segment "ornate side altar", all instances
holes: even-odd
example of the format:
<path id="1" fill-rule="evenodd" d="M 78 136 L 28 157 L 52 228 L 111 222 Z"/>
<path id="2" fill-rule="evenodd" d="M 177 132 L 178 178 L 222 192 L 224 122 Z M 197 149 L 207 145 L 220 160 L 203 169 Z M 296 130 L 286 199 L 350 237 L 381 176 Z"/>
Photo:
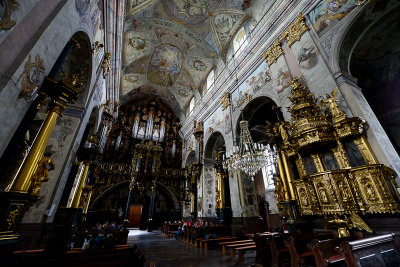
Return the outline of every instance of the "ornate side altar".
<path id="1" fill-rule="evenodd" d="M 336 98 L 337 88 L 317 105 L 314 95 L 296 78 L 291 81 L 292 89 L 289 99 L 293 102 L 289 108 L 292 117 L 290 122 L 282 122 L 276 125 L 271 129 L 279 139 L 278 143 L 279 165 L 280 174 L 276 179 L 276 187 L 279 203 L 283 212 L 288 212 L 287 202 L 295 200 L 301 215 L 323 216 L 325 221 L 336 226 L 341 237 L 349 235 L 348 228 L 356 227 L 362 230 L 373 231 L 360 216 L 367 214 L 382 213 L 399 213 L 399 198 L 394 179 L 394 171 L 389 167 L 379 163 L 367 140 L 364 127 L 366 123 L 363 119 L 356 117 L 348 118 L 340 109 Z"/>

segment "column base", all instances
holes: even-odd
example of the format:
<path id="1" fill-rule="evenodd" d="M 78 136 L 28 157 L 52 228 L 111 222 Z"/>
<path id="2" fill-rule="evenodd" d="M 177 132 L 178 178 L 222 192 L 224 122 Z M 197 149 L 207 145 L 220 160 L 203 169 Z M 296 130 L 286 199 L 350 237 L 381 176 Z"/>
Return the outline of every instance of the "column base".
<path id="1" fill-rule="evenodd" d="M 25 213 L 31 203 L 33 203 L 37 198 L 27 193 L 7 192 L 1 192 L 0 195 L 0 257 L 3 258 L 12 253 L 19 241 L 20 236 L 17 231 Z"/>
<path id="2" fill-rule="evenodd" d="M 227 225 L 231 225 L 232 221 L 232 212 L 231 208 L 225 207 L 227 208 L 218 208 L 216 209 L 217 217 L 218 217 L 221 224 Z"/>
<path id="3" fill-rule="evenodd" d="M 279 209 L 282 220 L 282 225 L 286 225 L 287 229 L 284 228 L 284 232 L 286 230 L 290 233 L 295 233 L 298 229 L 302 229 L 304 227 L 300 227 L 300 226 L 305 224 L 305 221 L 301 220 L 300 217 L 300 213 L 297 201 L 295 200 L 290 200 L 288 201 L 280 201 L 278 204 Z"/>

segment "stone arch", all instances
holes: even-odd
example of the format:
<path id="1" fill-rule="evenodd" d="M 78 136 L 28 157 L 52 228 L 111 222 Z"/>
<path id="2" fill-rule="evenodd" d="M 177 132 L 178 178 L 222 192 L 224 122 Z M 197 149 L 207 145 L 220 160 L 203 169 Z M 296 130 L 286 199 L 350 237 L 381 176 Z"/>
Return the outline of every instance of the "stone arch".
<path id="1" fill-rule="evenodd" d="M 129 181 L 124 181 L 113 185 L 100 194 L 91 202 L 89 210 L 94 208 L 104 199 L 110 195 L 114 192 L 126 187 L 127 189 L 129 185 Z M 158 190 L 162 192 L 169 197 L 171 201 L 173 204 L 174 209 L 180 209 L 180 205 L 177 196 L 165 185 L 157 181 L 156 182 L 156 190 Z"/>
<path id="2" fill-rule="evenodd" d="M 71 51 L 62 67 L 63 74 L 67 76 L 80 73 L 84 70 L 83 81 L 83 86 L 82 91 L 74 105 L 82 106 L 86 106 L 86 105 L 90 98 L 90 88 L 95 88 L 92 86 L 93 76 L 93 57 L 91 40 L 88 34 L 84 31 L 76 31 L 70 38 L 75 41 L 79 44 L 79 47 L 74 47 Z"/>
<path id="3" fill-rule="evenodd" d="M 365 34 L 367 34 L 373 25 L 383 18 L 385 18 L 394 8 L 398 8 L 400 5 L 397 1 L 385 1 L 379 0 L 374 3 L 363 5 L 359 11 L 355 11 L 354 14 L 350 14 L 349 17 L 350 21 L 336 33 L 331 34 L 335 37 L 331 40 L 338 40 L 333 44 L 333 48 L 331 54 L 331 62 L 333 73 L 340 71 L 344 71 L 349 74 L 351 74 L 350 67 L 350 63 L 352 54 L 357 45 Z"/>
<path id="4" fill-rule="evenodd" d="M 193 150 L 189 152 L 186 158 L 182 163 L 182 166 L 185 166 L 191 163 L 197 162 L 196 161 L 196 155 L 195 150 L 194 152 Z"/>
<path id="5" fill-rule="evenodd" d="M 206 143 L 204 151 L 204 159 L 209 159 L 214 160 L 215 154 L 216 151 L 220 148 L 225 146 L 225 141 L 223 135 L 218 131 L 216 131 L 209 136 L 205 143 Z"/>
<path id="6" fill-rule="evenodd" d="M 234 124 L 233 124 L 235 136 L 237 140 L 240 136 L 240 128 L 239 124 L 242 119 L 249 121 L 249 129 L 252 135 L 254 141 L 258 142 L 262 137 L 256 138 L 258 137 L 253 136 L 256 132 L 260 134 L 263 130 L 262 127 L 267 125 L 266 121 L 273 123 L 277 122 L 277 118 L 276 113 L 271 110 L 272 106 L 277 106 L 276 102 L 268 96 L 260 96 L 255 98 L 248 103 L 243 109 L 243 110 L 236 119 Z M 261 121 L 264 120 L 264 123 Z M 262 116 L 265 115 L 265 117 Z"/>
<path id="7" fill-rule="evenodd" d="M 335 74 L 334 76 L 347 103 L 354 115 L 363 117 L 368 122 L 367 137 L 372 149 L 380 162 L 391 166 L 400 176 L 399 150 L 400 151 L 398 144 L 396 153 L 396 137 L 390 137 L 386 120 L 375 106 L 379 103 L 374 99 L 375 95 L 385 95 L 385 104 L 380 106 L 388 107 L 390 102 L 399 102 L 399 96 L 395 89 L 391 94 L 382 94 L 386 85 L 379 83 L 372 86 L 367 84 L 367 80 L 377 75 L 378 72 L 362 70 L 377 61 L 372 57 L 381 49 L 373 43 L 365 45 L 366 40 L 373 35 L 376 28 L 391 20 L 395 23 L 400 11 L 400 3 L 394 0 L 386 1 L 379 0 L 365 5 L 351 17 L 351 21 L 343 27 L 336 35 L 341 37 L 335 45 L 331 54 L 332 70 Z M 393 40 L 390 38 L 379 47 L 388 47 Z M 378 34 L 385 32 L 392 24 L 390 24 L 381 30 Z M 400 122 L 396 124 L 396 133 L 400 130 Z M 365 53 L 366 49 L 374 49 L 377 51 Z M 359 61 L 361 68 L 356 66 L 357 60 Z M 356 55 L 361 55 L 365 51 L 362 57 Z M 379 41 L 379 37 L 377 39 L 373 41 Z M 379 67 L 379 71 L 383 70 Z"/>

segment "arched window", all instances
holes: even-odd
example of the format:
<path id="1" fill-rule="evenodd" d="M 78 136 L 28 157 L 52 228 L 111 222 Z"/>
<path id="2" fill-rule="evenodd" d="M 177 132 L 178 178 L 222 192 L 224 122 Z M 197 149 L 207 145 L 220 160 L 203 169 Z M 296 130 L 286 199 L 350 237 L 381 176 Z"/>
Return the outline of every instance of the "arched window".
<path id="1" fill-rule="evenodd" d="M 214 84 L 215 78 L 215 74 L 214 70 L 215 69 L 211 70 L 207 77 L 206 86 L 207 92 Z"/>
<path id="2" fill-rule="evenodd" d="M 189 103 L 187 110 L 187 115 L 189 115 L 192 111 L 194 107 L 195 103 L 195 99 L 196 98 L 192 97 Z"/>
<path id="3" fill-rule="evenodd" d="M 237 54 L 241 53 L 246 45 L 248 44 L 248 42 L 246 34 L 244 27 L 242 27 L 237 33 L 233 40 L 233 43 L 234 53 Z"/>

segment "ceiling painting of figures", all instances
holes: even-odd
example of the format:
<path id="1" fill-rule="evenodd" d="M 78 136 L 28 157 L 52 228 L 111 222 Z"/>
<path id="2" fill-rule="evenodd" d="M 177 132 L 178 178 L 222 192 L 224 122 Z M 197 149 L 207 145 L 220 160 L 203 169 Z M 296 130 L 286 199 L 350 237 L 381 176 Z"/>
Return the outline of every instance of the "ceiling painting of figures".
<path id="1" fill-rule="evenodd" d="M 183 55 L 179 48 L 175 46 L 168 44 L 161 44 L 155 48 L 151 58 L 147 75 L 148 80 L 153 83 L 163 86 L 172 86 L 175 82 L 181 70 L 183 63 Z"/>
<path id="2" fill-rule="evenodd" d="M 221 41 L 215 42 L 211 26 L 211 20 L 215 19 L 214 12 L 223 9 L 236 9 L 241 12 L 242 0 L 127 0 L 124 27 L 124 49 L 122 57 L 121 90 L 120 92 L 121 102 L 125 102 L 133 97 L 152 94 L 156 95 L 174 107 L 177 116 L 184 117 L 183 111 L 192 97 L 200 99 L 202 91 L 202 86 L 209 71 L 217 66 L 224 66 L 223 59 L 219 56 L 218 47 Z M 219 26 L 224 33 L 229 32 L 235 25 L 235 19 L 230 15 L 228 21 L 222 20 Z M 217 18 L 225 18 L 228 16 L 223 12 L 219 11 Z"/>

